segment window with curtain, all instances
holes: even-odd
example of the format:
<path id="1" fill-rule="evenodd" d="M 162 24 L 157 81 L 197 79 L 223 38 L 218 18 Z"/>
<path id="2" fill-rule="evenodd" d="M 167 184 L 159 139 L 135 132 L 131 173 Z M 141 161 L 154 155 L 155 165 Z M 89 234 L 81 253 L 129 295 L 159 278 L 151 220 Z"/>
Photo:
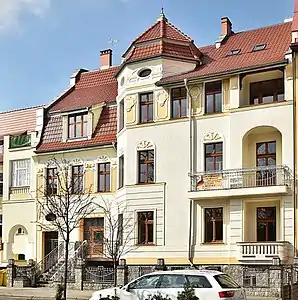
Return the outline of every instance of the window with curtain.
<path id="1" fill-rule="evenodd" d="M 18 160 L 12 161 L 12 175 L 11 186 L 14 187 L 30 186 L 31 178 L 31 166 L 30 161 L 31 160 L 28 159 L 24 160 Z"/>

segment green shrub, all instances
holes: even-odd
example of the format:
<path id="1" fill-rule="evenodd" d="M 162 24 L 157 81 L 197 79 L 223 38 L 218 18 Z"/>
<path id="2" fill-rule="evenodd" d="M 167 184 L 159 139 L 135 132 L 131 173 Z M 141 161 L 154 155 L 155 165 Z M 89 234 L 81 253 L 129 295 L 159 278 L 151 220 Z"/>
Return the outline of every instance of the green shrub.
<path id="1" fill-rule="evenodd" d="M 159 294 L 149 295 L 148 299 L 147 297 L 146 300 L 170 300 L 170 299 L 167 295 L 163 296 L 161 293 L 157 293 Z"/>
<path id="2" fill-rule="evenodd" d="M 178 293 L 177 300 L 199 300 L 199 299 L 195 294 L 195 292 L 193 286 L 187 283 L 187 284 L 184 285 L 184 291 Z"/>

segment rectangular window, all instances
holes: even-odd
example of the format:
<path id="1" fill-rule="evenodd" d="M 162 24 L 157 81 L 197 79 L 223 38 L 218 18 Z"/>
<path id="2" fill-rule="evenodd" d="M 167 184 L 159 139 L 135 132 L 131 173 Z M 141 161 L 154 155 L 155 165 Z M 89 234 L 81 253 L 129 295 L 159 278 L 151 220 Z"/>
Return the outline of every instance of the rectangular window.
<path id="1" fill-rule="evenodd" d="M 284 100 L 284 81 L 283 77 L 278 79 L 270 80 L 266 81 L 256 82 L 250 84 L 250 104 L 253 105 L 265 103 L 270 103 Z"/>
<path id="2" fill-rule="evenodd" d="M 83 114 L 71 115 L 68 117 L 68 137 L 71 138 L 78 138 L 87 137 L 88 119 L 88 114 L 86 113 Z"/>
<path id="3" fill-rule="evenodd" d="M 204 242 L 206 243 L 210 243 L 223 242 L 223 209 L 224 208 L 221 207 L 217 208 L 205 208 L 205 237 Z"/>
<path id="4" fill-rule="evenodd" d="M 154 181 L 154 150 L 147 150 L 145 151 L 140 151 L 138 152 L 139 170 L 138 182 L 141 183 L 153 183 Z"/>
<path id="5" fill-rule="evenodd" d="M 0 140 L 0 154 L 3 154 L 4 152 L 4 141 L 2 140 Z"/>
<path id="6" fill-rule="evenodd" d="M 47 171 L 47 178 L 46 176 L 47 183 L 47 187 L 46 191 L 47 195 L 55 195 L 57 194 L 58 184 L 58 179 L 57 172 L 58 172 L 57 168 L 48 168 Z"/>
<path id="7" fill-rule="evenodd" d="M 140 94 L 140 123 L 144 123 L 153 121 L 153 93 L 152 92 L 148 93 Z"/>
<path id="8" fill-rule="evenodd" d="M 154 212 L 152 211 L 149 211 L 145 212 L 138 212 L 138 244 L 146 245 L 153 244 L 154 242 Z"/>
<path id="9" fill-rule="evenodd" d="M 29 159 L 27 160 L 28 159 L 24 160 L 20 160 L 12 161 L 12 187 L 19 187 L 26 186 L 30 186 L 31 176 L 31 163 Z"/>
<path id="10" fill-rule="evenodd" d="M 261 207 L 257 208 L 257 241 L 263 242 L 276 241 L 276 207 Z"/>
<path id="11" fill-rule="evenodd" d="M 178 87 L 180 88 L 175 88 L 171 90 L 171 117 L 174 118 L 182 118 L 187 116 L 187 95 L 186 88 L 184 87 Z"/>
<path id="12" fill-rule="evenodd" d="M 124 100 L 121 100 L 119 106 L 119 131 L 121 131 L 124 127 Z"/>
<path id="13" fill-rule="evenodd" d="M 0 173 L 0 196 L 4 195 L 3 194 L 3 173 Z"/>
<path id="14" fill-rule="evenodd" d="M 3 216 L 4 215 L 0 214 L 0 238 L 2 238 L 2 230 L 3 220 Z"/>
<path id="15" fill-rule="evenodd" d="M 215 81 L 217 82 L 213 82 L 207 83 L 205 85 L 205 114 L 222 112 L 222 82 L 220 81 Z"/>
<path id="16" fill-rule="evenodd" d="M 121 188 L 124 186 L 124 155 L 123 155 L 119 157 L 119 182 L 118 187 Z"/>
<path id="17" fill-rule="evenodd" d="M 271 186 L 276 184 L 276 167 L 275 169 L 276 163 L 276 141 L 272 141 L 268 142 L 264 142 L 258 143 L 256 145 L 256 164 L 258 168 L 267 167 L 269 168 L 264 168 L 264 170 L 258 170 L 256 176 L 256 185 L 259 186 Z"/>
<path id="18" fill-rule="evenodd" d="M 124 232 L 123 232 L 124 230 L 123 225 L 124 227 L 123 222 L 123 214 L 118 214 L 118 226 L 117 231 L 118 237 L 117 235 L 117 240 L 119 243 L 119 245 L 123 245 L 123 236 Z"/>
<path id="19" fill-rule="evenodd" d="M 74 194 L 78 194 L 83 192 L 83 188 L 84 184 L 83 185 L 84 177 L 84 169 L 83 165 L 79 165 L 75 166 L 72 166 L 72 193 Z"/>
<path id="20" fill-rule="evenodd" d="M 98 192 L 110 192 L 110 163 L 101 163 L 99 164 L 98 165 Z"/>
<path id="21" fill-rule="evenodd" d="M 214 171 L 218 171 L 222 170 L 223 164 L 223 144 L 224 143 L 221 142 L 217 143 L 213 143 L 205 144 L 205 171 L 207 172 Z"/>

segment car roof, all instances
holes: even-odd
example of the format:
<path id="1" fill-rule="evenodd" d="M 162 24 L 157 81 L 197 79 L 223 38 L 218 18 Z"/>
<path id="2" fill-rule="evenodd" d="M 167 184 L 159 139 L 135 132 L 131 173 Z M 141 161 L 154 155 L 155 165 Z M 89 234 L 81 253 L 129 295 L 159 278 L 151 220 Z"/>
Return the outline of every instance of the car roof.
<path id="1" fill-rule="evenodd" d="M 149 274 L 169 274 L 176 275 L 174 274 L 185 275 L 209 275 L 213 276 L 223 274 L 225 273 L 215 270 L 209 270 L 205 269 L 201 270 L 195 269 L 182 269 L 184 270 L 179 270 L 161 271 L 157 271 Z"/>

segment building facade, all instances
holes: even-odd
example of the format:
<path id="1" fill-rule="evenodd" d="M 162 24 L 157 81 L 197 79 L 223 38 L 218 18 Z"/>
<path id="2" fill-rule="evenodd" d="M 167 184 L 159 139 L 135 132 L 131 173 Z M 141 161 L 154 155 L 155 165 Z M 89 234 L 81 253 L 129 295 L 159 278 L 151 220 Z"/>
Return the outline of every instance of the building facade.
<path id="1" fill-rule="evenodd" d="M 59 245 L 58 231 L 44 229 L 36 223 L 37 218 L 36 199 L 38 190 L 56 182 L 55 171 L 48 163 L 52 159 L 68 159 L 71 175 L 81 181 L 82 186 L 91 188 L 96 203 L 107 201 L 124 204 L 123 219 L 135 230 L 123 231 L 123 235 L 130 234 L 124 257 L 129 265 L 155 264 L 157 258 L 163 258 L 169 265 L 221 265 L 225 266 L 270 265 L 277 256 L 284 265 L 292 264 L 296 256 L 297 240 L 296 195 L 295 178 L 297 170 L 296 146 L 297 120 L 295 110 L 297 71 L 296 49 L 298 16 L 295 9 L 294 18 L 281 24 L 237 33 L 233 32 L 231 21 L 225 17 L 220 21 L 221 31 L 219 37 L 213 45 L 198 48 L 193 40 L 170 23 L 163 12 L 155 23 L 130 44 L 125 52 L 120 66 L 111 66 L 112 50 L 101 51 L 101 69 L 94 71 L 81 69 L 74 74 L 66 91 L 46 107 L 37 111 L 34 120 L 36 128 L 31 134 L 31 143 L 11 150 L 12 131 L 4 133 L 3 154 L 3 250 L 2 263 L 21 254 L 24 261 L 31 258 L 39 262 Z M 81 225 L 71 235 L 72 243 L 86 240 L 89 245 L 88 259 L 100 264 L 106 259 L 95 249 L 102 246 L 106 223 L 104 213 L 99 209 L 80 221 Z M 30 172 L 26 172 L 31 182 L 19 180 L 14 162 L 29 159 Z M 20 229 L 20 235 L 28 237 L 16 246 L 15 232 Z M 15 210 L 27 211 L 16 221 Z"/>

